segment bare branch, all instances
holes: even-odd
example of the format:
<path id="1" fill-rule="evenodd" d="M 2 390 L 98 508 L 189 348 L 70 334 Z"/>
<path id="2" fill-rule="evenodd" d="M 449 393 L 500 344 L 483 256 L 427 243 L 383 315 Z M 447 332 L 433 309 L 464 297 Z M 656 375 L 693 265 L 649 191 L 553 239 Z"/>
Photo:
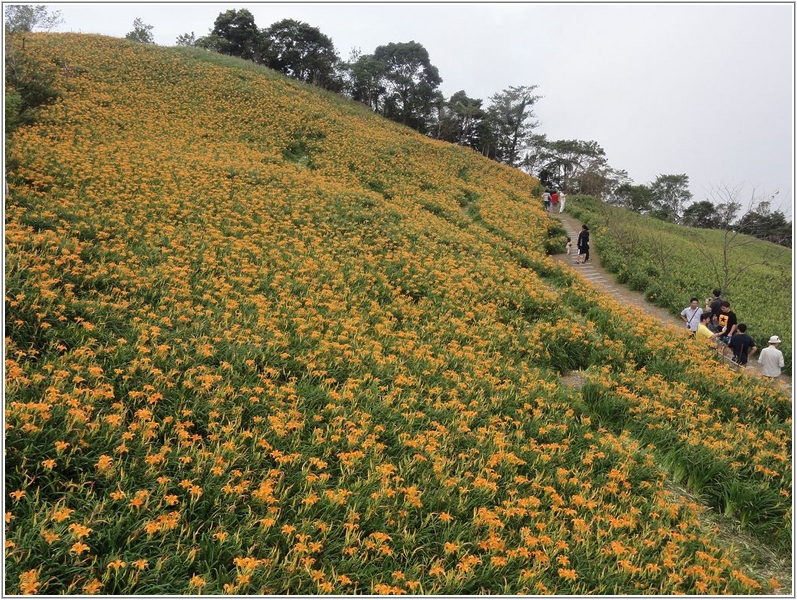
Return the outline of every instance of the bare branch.
<path id="1" fill-rule="evenodd" d="M 705 245 L 700 236 L 693 237 L 691 241 L 695 248 L 706 260 L 715 279 L 716 286 L 726 294 L 744 272 L 755 266 L 770 264 L 772 257 L 776 255 L 776 246 L 739 230 L 738 224 L 744 222 L 745 218 L 762 210 L 768 209 L 771 198 L 758 196 L 753 188 L 746 210 L 734 224 L 732 217 L 742 205 L 738 200 L 741 193 L 741 187 L 732 188 L 722 183 L 711 193 L 715 206 L 724 211 L 727 218 L 724 219 L 722 241 L 718 259 L 716 251 Z M 758 246 L 761 250 L 760 258 L 744 262 L 738 250 L 749 246 Z"/>

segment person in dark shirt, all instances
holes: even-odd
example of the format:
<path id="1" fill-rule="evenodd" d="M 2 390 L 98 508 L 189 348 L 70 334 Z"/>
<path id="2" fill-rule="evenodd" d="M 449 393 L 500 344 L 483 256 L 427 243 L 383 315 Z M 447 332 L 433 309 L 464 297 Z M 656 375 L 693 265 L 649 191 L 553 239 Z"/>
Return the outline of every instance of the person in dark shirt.
<path id="1" fill-rule="evenodd" d="M 722 301 L 720 311 L 718 322 L 719 329 L 718 334 L 718 340 L 723 344 L 722 351 L 723 356 L 727 356 L 727 346 L 737 327 L 737 318 L 735 314 L 731 309 L 731 304 L 727 301 Z"/>
<path id="2" fill-rule="evenodd" d="M 577 239 L 578 257 L 574 264 L 583 264 L 589 260 L 589 227 L 584 223 Z"/>
<path id="3" fill-rule="evenodd" d="M 713 289 L 713 298 L 707 298 L 706 303 L 705 312 L 710 311 L 712 315 L 712 319 L 709 328 L 714 332 L 719 331 L 718 322 L 719 316 L 721 312 L 721 304 L 723 300 L 721 297 L 721 290 L 717 289 Z"/>
<path id="4" fill-rule="evenodd" d="M 748 357 L 754 354 L 757 350 L 754 340 L 746 333 L 747 328 L 746 324 L 742 323 L 737 326 L 737 332 L 730 339 L 728 346 L 733 353 L 734 362 L 742 366 L 746 366 L 748 361 Z"/>

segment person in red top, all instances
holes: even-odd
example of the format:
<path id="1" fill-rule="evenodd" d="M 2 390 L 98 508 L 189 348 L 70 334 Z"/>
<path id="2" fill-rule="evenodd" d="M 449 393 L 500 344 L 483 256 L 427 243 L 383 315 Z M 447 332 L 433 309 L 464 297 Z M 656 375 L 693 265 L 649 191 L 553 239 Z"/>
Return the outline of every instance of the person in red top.
<path id="1" fill-rule="evenodd" d="M 558 191 L 554 190 L 551 194 L 551 208 L 553 212 L 557 212 L 559 204 L 559 196 Z"/>

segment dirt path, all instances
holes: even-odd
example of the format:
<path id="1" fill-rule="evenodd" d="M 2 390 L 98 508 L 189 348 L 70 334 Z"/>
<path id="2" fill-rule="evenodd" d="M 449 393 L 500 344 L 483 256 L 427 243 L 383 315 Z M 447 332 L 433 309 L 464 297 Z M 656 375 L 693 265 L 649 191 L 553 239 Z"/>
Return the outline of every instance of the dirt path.
<path id="1" fill-rule="evenodd" d="M 602 268 L 599 258 L 593 249 L 595 243 L 591 243 L 590 260 L 584 265 L 573 265 L 574 257 L 563 254 L 556 255 L 552 257 L 575 270 L 598 290 L 613 295 L 618 302 L 644 307 L 646 312 L 658 318 L 665 324 L 672 324 L 680 328 L 684 327 L 680 318 L 661 308 L 647 301 L 642 293 L 632 290 L 626 286 L 617 282 L 615 277 Z M 573 251 L 577 252 L 575 246 L 578 235 L 583 224 L 567 213 L 551 213 L 551 216 L 559 219 L 573 243 Z M 748 375 L 755 377 L 763 377 L 757 361 L 758 352 L 745 369 Z M 791 396 L 792 392 L 791 378 L 785 375 L 781 375 L 777 382 L 780 387 Z"/>
<path id="2" fill-rule="evenodd" d="M 721 539 L 751 557 L 751 567 L 763 578 L 775 577 L 779 583 L 779 587 L 772 592 L 776 595 L 791 594 L 793 577 L 790 556 L 778 556 L 763 543 L 742 532 L 732 519 L 719 515 L 707 508 L 703 518 L 715 526 Z M 642 293 L 631 290 L 626 286 L 617 282 L 615 277 L 603 269 L 595 252 L 591 248 L 589 261 L 583 265 L 573 265 L 575 255 L 557 254 L 553 258 L 575 270 L 598 290 L 613 296 L 618 302 L 632 304 L 642 307 L 650 314 L 660 319 L 663 324 L 673 324 L 680 328 L 684 326 L 680 318 L 647 301 Z M 552 216 L 559 219 L 573 242 L 573 251 L 577 252 L 575 245 L 582 223 L 568 214 L 552 213 Z M 673 496 L 679 502 L 686 498 L 700 503 L 699 499 L 680 486 L 668 482 L 668 486 Z M 564 384 L 577 389 L 583 384 L 583 375 L 579 373 L 572 373 L 562 379 Z M 777 384 L 791 396 L 791 378 L 782 374 Z M 755 356 L 751 365 L 747 367 L 746 373 L 753 377 L 762 377 Z"/>

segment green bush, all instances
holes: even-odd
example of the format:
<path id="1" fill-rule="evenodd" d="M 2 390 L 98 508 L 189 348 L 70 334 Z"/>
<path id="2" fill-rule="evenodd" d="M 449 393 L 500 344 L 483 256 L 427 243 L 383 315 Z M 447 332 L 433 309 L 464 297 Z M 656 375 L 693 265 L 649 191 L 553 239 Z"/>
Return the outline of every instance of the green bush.
<path id="1" fill-rule="evenodd" d="M 19 36 L 9 35 L 6 48 L 5 75 L 5 102 L 6 136 L 21 125 L 35 122 L 38 107 L 52 103 L 60 96 L 60 92 L 54 87 L 55 77 L 55 65 L 46 63 L 25 50 L 24 40 Z"/>

